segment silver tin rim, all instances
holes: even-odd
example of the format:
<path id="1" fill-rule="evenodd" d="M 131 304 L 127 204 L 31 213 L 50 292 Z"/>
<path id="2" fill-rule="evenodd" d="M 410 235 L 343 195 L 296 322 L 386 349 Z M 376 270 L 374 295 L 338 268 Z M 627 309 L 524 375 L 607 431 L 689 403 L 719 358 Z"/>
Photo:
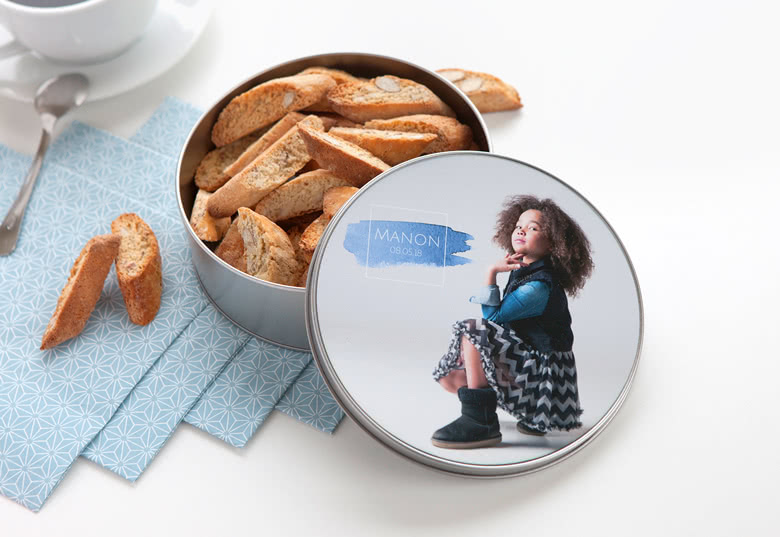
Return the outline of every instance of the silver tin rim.
<path id="1" fill-rule="evenodd" d="M 346 413 L 367 433 L 391 451 L 428 468 L 456 475 L 479 478 L 503 478 L 532 473 L 561 462 L 591 443 L 609 424 L 622 406 L 632 386 L 639 363 L 643 343 L 644 321 L 642 294 L 633 264 L 624 245 L 610 223 L 587 198 L 569 184 L 540 168 L 515 158 L 478 151 L 454 151 L 423 156 L 400 164 L 378 176 L 361 188 L 340 210 L 334 217 L 322 237 L 312 259 L 306 287 L 306 325 L 309 341 L 315 362 L 329 389 Z M 423 451 L 407 443 L 390 433 L 368 415 L 352 397 L 341 382 L 329 359 L 320 331 L 316 306 L 317 281 L 324 250 L 337 224 L 360 196 L 396 170 L 423 160 L 434 158 L 444 158 L 463 153 L 503 159 L 517 163 L 539 171 L 567 188 L 584 201 L 605 224 L 619 246 L 627 262 L 636 288 L 639 311 L 639 337 L 633 364 L 626 381 L 616 400 L 605 414 L 591 429 L 571 443 L 549 454 L 519 463 L 487 465 L 466 463 L 447 459 Z"/>
<path id="2" fill-rule="evenodd" d="M 376 59 L 401 64 L 420 71 L 442 82 L 460 95 L 464 105 L 470 109 L 484 136 L 484 144 L 488 151 L 477 151 L 477 153 L 492 153 L 493 147 L 490 135 L 481 113 L 466 95 L 450 81 L 433 71 L 406 60 L 384 55 L 358 52 L 334 52 L 301 57 L 286 61 L 264 69 L 248 77 L 223 93 L 221 97 L 201 114 L 188 134 L 179 153 L 174 183 L 179 215 L 186 231 L 189 235 L 191 244 L 196 244 L 203 254 L 222 268 L 245 280 L 256 285 L 285 290 L 289 293 L 300 296 L 305 294 L 305 289 L 261 280 L 248 275 L 233 267 L 221 259 L 198 238 L 191 226 L 185 210 L 180 187 L 186 153 L 196 132 L 203 121 L 220 102 L 237 93 L 239 89 L 267 73 L 301 64 L 315 65 L 319 63 L 325 65 L 332 65 L 347 58 L 351 61 L 361 59 L 369 60 Z M 309 352 L 311 348 L 304 348 L 275 341 L 266 336 L 260 335 L 235 321 L 220 308 L 203 285 L 196 266 L 199 284 L 208 298 L 228 319 L 250 335 L 283 347 L 300 351 Z"/>

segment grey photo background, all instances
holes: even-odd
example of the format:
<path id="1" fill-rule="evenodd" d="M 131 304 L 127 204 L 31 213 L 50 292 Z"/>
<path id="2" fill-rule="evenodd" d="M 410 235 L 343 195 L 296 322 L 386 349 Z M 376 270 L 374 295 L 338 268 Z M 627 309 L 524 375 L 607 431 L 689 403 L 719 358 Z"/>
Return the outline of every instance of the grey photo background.
<path id="1" fill-rule="evenodd" d="M 338 378 L 355 402 L 372 418 L 394 436 L 416 448 L 451 460 L 481 464 L 515 463 L 545 455 L 573 441 L 597 423 L 613 405 L 626 384 L 637 353 L 640 334 L 640 316 L 637 289 L 624 253 L 608 226 L 579 195 L 544 173 L 512 160 L 481 154 L 443 155 L 398 168 L 360 194 L 332 232 L 322 259 L 316 289 L 316 307 L 324 348 Z M 431 372 L 448 346 L 454 321 L 481 316 L 480 307 L 467 300 L 483 286 L 487 266 L 504 254 L 492 241 L 496 217 L 506 196 L 524 193 L 551 198 L 579 223 L 591 242 L 595 271 L 577 298 L 570 299 L 584 428 L 567 433 L 553 433 L 541 439 L 515 433 L 513 417 L 500 411 L 504 441 L 498 448 L 475 450 L 443 450 L 430 445 L 430 434 L 459 415 L 460 405 L 455 395 L 446 392 L 432 380 Z M 343 246 L 347 225 L 369 218 L 376 206 L 400 208 L 396 219 L 406 220 L 417 211 L 445 213 L 449 227 L 473 235 L 472 249 L 462 255 L 472 260 L 470 264 L 443 268 L 409 265 L 385 269 L 382 280 L 366 276 L 366 271 Z M 443 286 L 407 282 L 423 272 L 444 270 Z M 501 287 L 506 280 L 506 274 L 498 280 Z M 422 280 L 437 281 L 428 274 Z"/>

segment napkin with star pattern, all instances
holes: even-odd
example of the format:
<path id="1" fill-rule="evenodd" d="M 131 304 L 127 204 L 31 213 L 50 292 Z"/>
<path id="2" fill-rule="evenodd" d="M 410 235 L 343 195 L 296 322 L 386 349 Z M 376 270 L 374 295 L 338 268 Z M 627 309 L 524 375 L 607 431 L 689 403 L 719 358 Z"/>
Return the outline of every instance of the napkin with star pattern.
<path id="1" fill-rule="evenodd" d="M 183 419 L 237 446 L 244 445 L 275 406 L 323 431 L 332 432 L 343 415 L 335 402 L 322 403 L 322 378 L 311 374 L 311 357 L 250 338 L 216 311 L 200 290 L 190 260 L 186 237 L 176 212 L 173 174 L 178 153 L 199 111 L 174 99 L 167 99 L 129 142 L 79 123 L 73 123 L 52 146 L 27 213 L 16 252 L 0 261 L 0 492 L 33 510 L 38 510 L 79 453 L 133 481 L 138 477 Z M 111 220 L 123 212 L 138 212 L 154 229 L 160 243 L 163 262 L 164 294 L 156 321 L 143 328 L 129 322 L 112 268 L 99 303 L 81 335 L 50 351 L 38 351 L 39 341 L 76 254 L 92 235 L 108 232 Z M 31 159 L 0 146 L 0 211 L 7 210 L 28 168 Z"/>

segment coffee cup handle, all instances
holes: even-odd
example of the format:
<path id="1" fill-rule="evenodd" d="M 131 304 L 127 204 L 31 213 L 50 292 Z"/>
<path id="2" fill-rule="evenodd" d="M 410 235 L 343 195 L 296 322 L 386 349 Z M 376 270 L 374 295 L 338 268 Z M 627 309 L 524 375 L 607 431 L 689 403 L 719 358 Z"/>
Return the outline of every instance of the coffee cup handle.
<path id="1" fill-rule="evenodd" d="M 10 40 L 0 46 L 0 61 L 10 57 L 19 55 L 28 52 L 29 48 L 18 42 L 10 31 L 9 25 L 6 14 L 2 8 L 0 8 L 0 26 L 6 29 L 10 37 Z"/>
<path id="2" fill-rule="evenodd" d="M 29 49 L 17 41 L 12 39 L 6 43 L 0 46 L 0 60 L 4 60 L 7 58 L 23 54 L 30 51 Z"/>

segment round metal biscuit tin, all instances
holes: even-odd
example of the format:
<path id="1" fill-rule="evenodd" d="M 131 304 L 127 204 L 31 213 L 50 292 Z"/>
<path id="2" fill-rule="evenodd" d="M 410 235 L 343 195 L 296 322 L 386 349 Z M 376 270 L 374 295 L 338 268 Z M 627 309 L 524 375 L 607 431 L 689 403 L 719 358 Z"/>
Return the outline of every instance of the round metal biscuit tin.
<path id="1" fill-rule="evenodd" d="M 425 85 L 453 109 L 458 120 L 471 128 L 474 142 L 482 151 L 491 151 L 492 147 L 484 121 L 472 102 L 450 82 L 434 72 L 404 60 L 369 53 L 327 53 L 295 59 L 264 70 L 233 87 L 204 112 L 191 131 L 180 154 L 176 177 L 176 191 L 180 217 L 187 232 L 194 266 L 204 292 L 216 307 L 230 319 L 250 334 L 279 345 L 299 350 L 309 350 L 305 324 L 305 292 L 303 288 L 264 281 L 241 272 L 218 257 L 214 252 L 215 244 L 206 243 L 197 237 L 189 223 L 190 216 L 197 188 L 194 182 L 195 171 L 203 158 L 214 146 L 211 140 L 211 130 L 220 112 L 233 98 L 259 84 L 275 78 L 294 75 L 309 67 L 319 66 L 344 70 L 356 76 L 371 77 L 389 74 L 413 80 Z"/>
<path id="2" fill-rule="evenodd" d="M 465 151 L 424 156 L 394 167 L 361 188 L 335 215 L 318 245 L 310 269 L 306 295 L 306 324 L 313 355 L 329 388 L 349 416 L 380 443 L 406 458 L 437 470 L 473 477 L 503 477 L 533 472 L 565 459 L 592 441 L 614 417 L 628 393 L 638 365 L 643 336 L 643 309 L 638 281 L 627 252 L 613 228 L 589 201 L 558 178 L 524 162 L 493 154 Z M 482 420 L 484 410 L 488 426 L 469 439 L 469 420 Z"/>

